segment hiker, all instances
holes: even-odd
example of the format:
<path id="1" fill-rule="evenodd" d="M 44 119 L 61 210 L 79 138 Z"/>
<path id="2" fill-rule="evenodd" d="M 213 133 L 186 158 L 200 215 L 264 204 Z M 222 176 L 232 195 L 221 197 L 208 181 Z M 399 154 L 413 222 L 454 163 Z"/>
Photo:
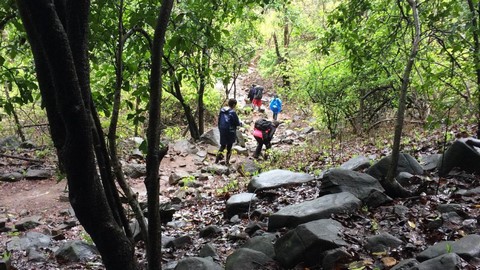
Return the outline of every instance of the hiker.
<path id="1" fill-rule="evenodd" d="M 255 122 L 253 135 L 257 142 L 257 146 L 255 152 L 253 156 L 255 158 L 259 158 L 260 154 L 264 144 L 265 145 L 267 150 L 271 148 L 271 141 L 273 137 L 276 130 L 280 123 L 276 121 L 271 122 L 266 119 L 260 119 Z M 265 154 L 266 158 L 267 154 Z"/>
<path id="2" fill-rule="evenodd" d="M 282 103 L 281 99 L 278 98 L 277 94 L 274 94 L 273 98 L 270 103 L 269 106 L 269 107 L 273 114 L 273 120 L 275 120 L 276 121 L 278 117 L 278 112 L 279 114 L 282 110 Z"/>
<path id="3" fill-rule="evenodd" d="M 256 84 L 252 84 L 251 88 L 250 88 L 247 96 L 250 101 L 250 104 L 252 104 L 252 108 L 254 108 L 253 101 L 256 91 L 256 86 L 257 86 Z"/>
<path id="4" fill-rule="evenodd" d="M 242 125 L 242 123 L 239 119 L 234 109 L 236 108 L 237 102 L 235 99 L 232 98 L 228 100 L 228 107 L 223 107 L 220 111 L 218 119 L 218 127 L 220 134 L 220 147 L 218 152 L 216 156 L 215 163 L 219 163 L 223 158 L 223 151 L 227 148 L 226 161 L 227 166 L 230 161 L 232 147 L 234 142 L 236 141 L 236 131 L 237 127 Z"/>
<path id="5" fill-rule="evenodd" d="M 258 107 L 259 112 L 260 111 L 262 103 L 262 99 L 263 95 L 264 87 L 260 86 L 257 85 L 255 88 L 255 94 L 254 94 L 252 102 L 253 102 L 253 108 Z"/>

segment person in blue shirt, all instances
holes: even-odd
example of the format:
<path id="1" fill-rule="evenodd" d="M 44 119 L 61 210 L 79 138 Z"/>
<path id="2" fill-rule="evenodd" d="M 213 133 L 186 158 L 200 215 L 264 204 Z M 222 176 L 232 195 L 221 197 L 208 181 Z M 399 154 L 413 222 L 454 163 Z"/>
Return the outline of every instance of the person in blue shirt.
<path id="1" fill-rule="evenodd" d="M 282 103 L 281 99 L 278 98 L 277 94 L 274 94 L 274 96 L 269 105 L 270 110 L 273 112 L 273 120 L 277 121 L 278 115 L 282 110 Z"/>

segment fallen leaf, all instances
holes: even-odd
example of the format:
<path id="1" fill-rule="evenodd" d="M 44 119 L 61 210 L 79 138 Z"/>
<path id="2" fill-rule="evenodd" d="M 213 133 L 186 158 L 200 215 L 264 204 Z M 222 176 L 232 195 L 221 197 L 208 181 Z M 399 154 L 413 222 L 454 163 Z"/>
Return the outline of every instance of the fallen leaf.
<path id="1" fill-rule="evenodd" d="M 415 229 L 416 228 L 416 224 L 414 222 L 410 221 L 408 221 L 408 225 L 412 228 Z"/>
<path id="2" fill-rule="evenodd" d="M 391 257 L 385 257 L 381 259 L 381 260 L 385 266 L 389 267 L 393 266 L 397 264 L 397 260 L 395 258 Z"/>

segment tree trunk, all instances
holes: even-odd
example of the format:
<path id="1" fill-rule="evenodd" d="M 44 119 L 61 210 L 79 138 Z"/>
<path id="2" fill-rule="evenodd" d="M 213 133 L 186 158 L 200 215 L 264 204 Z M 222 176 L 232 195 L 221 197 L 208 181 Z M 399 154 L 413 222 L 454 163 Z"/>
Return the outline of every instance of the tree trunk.
<path id="1" fill-rule="evenodd" d="M 185 101 L 181 92 L 181 88 L 180 83 L 176 78 L 174 73 L 171 69 L 170 71 L 170 75 L 171 79 L 173 82 L 173 88 L 174 88 L 171 92 L 171 93 L 180 103 L 184 111 L 191 137 L 195 140 L 201 139 L 200 138 L 200 134 L 199 130 L 195 121 L 195 117 L 190 107 Z"/>
<path id="2" fill-rule="evenodd" d="M 197 93 L 198 113 L 198 122 L 199 134 L 203 134 L 204 133 L 205 123 L 205 112 L 204 99 L 203 101 L 206 86 L 207 74 L 206 74 L 208 67 L 209 63 L 208 56 L 208 50 L 207 46 L 202 48 L 202 53 L 201 62 L 199 68 L 199 88 Z"/>
<path id="3" fill-rule="evenodd" d="M 386 186 L 387 195 L 389 190 L 393 189 L 392 191 L 398 188 L 398 184 L 395 179 L 397 168 L 400 151 L 400 146 L 406 103 L 406 99 L 410 78 L 410 76 L 417 53 L 418 53 L 420 40 L 420 24 L 416 1 L 414 0 L 407 0 L 413 12 L 414 26 L 415 33 L 410 53 L 408 57 L 406 66 L 403 73 L 399 101 L 399 105 L 397 113 L 397 117 L 395 127 L 395 132 L 393 144 L 391 163 L 384 183 Z"/>
<path id="4" fill-rule="evenodd" d="M 58 157 L 63 160 L 68 181 L 70 201 L 78 219 L 85 229 L 91 236 L 102 256 L 106 269 L 135 269 L 136 265 L 133 254 L 134 248 L 115 218 L 106 197 L 104 188 L 99 180 L 95 163 L 94 144 L 94 133 L 95 128 L 91 114 L 91 104 L 89 88 L 89 73 L 87 53 L 87 27 L 89 7 L 89 1 L 58 1 L 54 3 L 65 3 L 65 6 L 55 6 L 50 0 L 39 0 L 35 1 L 17 0 L 17 4 L 33 50 L 40 87 L 51 86 L 51 89 L 41 89 L 42 96 L 46 106 L 51 130 L 59 130 L 58 137 L 51 134 L 58 151 L 62 154 Z"/>
<path id="5" fill-rule="evenodd" d="M 478 24 L 478 20 L 480 16 L 480 2 L 478 3 L 476 9 L 473 0 L 467 0 L 468 5 L 472 16 L 472 20 L 471 21 L 473 30 L 472 31 L 474 42 L 473 47 L 474 54 L 473 58 L 474 62 L 476 78 L 476 92 L 475 94 L 477 98 L 476 103 L 477 101 L 477 129 L 476 134 L 477 138 L 480 138 L 480 46 L 479 35 L 480 29 Z"/>
<path id="6" fill-rule="evenodd" d="M 163 0 L 157 21 L 153 41 L 151 57 L 152 66 L 150 77 L 150 91 L 149 124 L 147 132 L 148 151 L 146 163 L 147 167 L 147 175 L 145 181 L 147 191 L 148 207 L 148 232 L 149 244 L 147 247 L 147 252 L 148 270 L 154 270 L 161 269 L 161 228 L 159 206 L 159 196 L 160 188 L 158 172 L 160 163 L 168 149 L 165 145 L 160 148 L 160 128 L 161 110 L 162 88 L 162 68 L 161 70 L 163 50 L 165 39 L 165 35 L 173 4 L 173 0 Z"/>

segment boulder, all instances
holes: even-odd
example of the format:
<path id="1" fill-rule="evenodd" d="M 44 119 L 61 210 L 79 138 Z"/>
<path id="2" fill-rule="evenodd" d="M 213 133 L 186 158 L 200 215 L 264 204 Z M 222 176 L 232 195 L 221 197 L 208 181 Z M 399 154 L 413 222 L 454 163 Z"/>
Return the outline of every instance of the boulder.
<path id="1" fill-rule="evenodd" d="M 260 172 L 261 168 L 258 162 L 253 161 L 255 160 L 246 159 L 246 160 L 240 163 L 237 169 L 238 173 L 243 176 L 246 177 L 250 177 Z"/>
<path id="2" fill-rule="evenodd" d="M 463 262 L 462 258 L 455 253 L 449 253 L 427 260 L 419 264 L 413 268 L 411 269 L 420 270 L 431 270 L 435 269 L 448 270 L 454 270 L 463 269 Z"/>
<path id="3" fill-rule="evenodd" d="M 480 164 L 480 154 L 475 147 L 470 146 L 465 143 L 467 139 L 459 139 L 454 141 L 450 147 L 445 151 L 443 158 L 440 158 L 437 166 L 439 175 L 442 176 L 446 176 L 453 168 L 457 167 L 467 172 L 473 172 L 480 173 L 480 166 L 477 164 Z"/>
<path id="4" fill-rule="evenodd" d="M 199 235 L 201 238 L 205 238 L 214 237 L 220 234 L 221 234 L 222 231 L 220 227 L 215 225 L 210 225 L 200 229 Z"/>
<path id="5" fill-rule="evenodd" d="M 178 249 L 183 248 L 193 243 L 193 241 L 191 237 L 187 235 L 185 235 L 176 238 L 168 242 L 165 246 L 165 247 L 170 248 L 174 248 Z"/>
<path id="6" fill-rule="evenodd" d="M 337 221 L 330 219 L 322 219 L 302 224 L 286 233 L 286 234 L 277 240 L 274 246 L 275 249 L 276 259 L 283 267 L 289 269 L 301 262 L 305 262 L 307 266 L 315 265 L 321 263 L 323 259 L 323 257 L 319 255 L 326 251 L 349 245 L 339 236 L 344 227 Z"/>
<path id="7" fill-rule="evenodd" d="M 357 171 L 365 169 L 370 167 L 370 159 L 364 156 L 357 156 L 355 157 L 354 157 L 349 160 L 341 165 L 340 168 L 343 169 Z"/>
<path id="8" fill-rule="evenodd" d="M 6 246 L 6 250 L 11 251 L 26 251 L 32 248 L 42 248 L 47 247 L 51 244 L 52 240 L 50 236 L 36 232 L 27 232 L 25 236 L 21 237 L 13 237 L 7 242 Z"/>
<path id="9" fill-rule="evenodd" d="M 23 218 L 15 223 L 15 228 L 19 231 L 26 231 L 34 228 L 40 225 L 41 225 L 40 220 L 43 217 L 39 216 L 29 216 L 31 217 L 27 217 Z"/>
<path id="10" fill-rule="evenodd" d="M 300 224 L 319 219 L 329 218 L 331 214 L 340 213 L 348 213 L 353 212 L 359 209 L 361 205 L 361 201 L 352 194 L 348 192 L 342 192 L 340 193 L 326 195 L 316 199 L 297 204 L 286 206 L 270 216 L 268 225 L 268 229 L 271 231 L 284 227 L 294 227 Z"/>
<path id="11" fill-rule="evenodd" d="M 146 165 L 144 164 L 137 164 L 127 163 L 129 164 L 125 164 L 123 167 L 124 174 L 128 177 L 133 178 L 138 178 L 146 176 Z"/>
<path id="12" fill-rule="evenodd" d="M 274 263 L 273 259 L 261 252 L 246 248 L 242 248 L 235 250 L 232 254 L 227 257 L 225 266 L 225 270 L 235 270 L 256 269 L 267 269 L 267 265 Z"/>
<path id="13" fill-rule="evenodd" d="M 370 207 L 376 207 L 392 201 L 392 199 L 383 193 L 385 191 L 378 180 L 367 174 L 344 169 L 333 169 L 326 172 L 323 176 L 320 188 L 320 196 L 328 194 L 343 192 L 350 192 Z"/>
<path id="14" fill-rule="evenodd" d="M 408 259 L 400 261 L 397 265 L 390 269 L 393 270 L 408 270 L 415 269 L 414 267 L 418 265 L 419 263 L 417 260 L 413 259 Z"/>
<path id="15" fill-rule="evenodd" d="M 340 264 L 344 264 L 351 260 L 352 259 L 352 255 L 346 251 L 347 250 L 344 247 L 338 248 L 325 251 L 322 255 L 323 259 L 322 261 L 322 265 L 323 269 L 336 269 L 341 268 L 337 265 Z"/>
<path id="16" fill-rule="evenodd" d="M 276 188 L 289 185 L 296 185 L 316 180 L 315 179 L 314 176 L 304 173 L 299 173 L 286 170 L 276 169 L 270 171 L 264 172 L 256 176 L 254 176 L 248 185 L 248 191 L 253 193 L 267 189 Z"/>
<path id="17" fill-rule="evenodd" d="M 229 175 L 231 172 L 230 168 L 227 166 L 219 164 L 214 164 L 209 166 L 208 166 L 201 169 L 202 174 L 203 173 L 207 172 L 212 174 L 221 175 Z"/>
<path id="18" fill-rule="evenodd" d="M 429 247 L 425 250 L 418 254 L 416 259 L 421 262 L 427 260 L 435 258 L 447 253 L 452 252 L 457 254 L 465 260 L 469 260 L 476 257 L 479 258 L 480 256 L 480 235 L 473 234 L 475 235 L 468 235 L 456 241 L 443 241 Z"/>
<path id="19" fill-rule="evenodd" d="M 435 170 L 442 157 L 442 155 L 440 154 L 431 154 L 433 155 L 428 155 L 423 157 L 420 159 L 420 163 L 425 171 L 431 171 Z"/>
<path id="20" fill-rule="evenodd" d="M 174 185 L 178 184 L 180 180 L 191 177 L 191 176 L 188 172 L 182 171 L 174 171 L 169 177 L 169 183 L 170 185 Z"/>
<path id="21" fill-rule="evenodd" d="M 221 266 L 214 262 L 212 258 L 192 257 L 188 258 L 186 258 L 179 261 L 177 265 L 174 269 L 177 270 L 193 270 L 191 269 L 200 270 L 222 270 Z"/>
<path id="22" fill-rule="evenodd" d="M 422 167 L 416 160 L 416 159 L 409 155 L 410 154 L 400 153 L 397 168 L 396 175 L 402 172 L 407 172 L 413 175 L 421 175 L 425 172 Z M 379 180 L 381 180 L 386 177 L 391 161 L 391 155 L 386 157 L 385 157 L 370 167 L 366 172 L 368 174 Z"/>
<path id="23" fill-rule="evenodd" d="M 248 239 L 242 247 L 261 252 L 271 258 L 275 258 L 275 252 L 273 243 L 276 239 L 276 236 L 273 234 L 267 234 L 260 236 L 256 236 L 252 238 Z"/>
<path id="24" fill-rule="evenodd" d="M 235 215 L 242 213 L 248 212 L 254 202 L 258 201 L 258 198 L 257 198 L 255 193 L 239 193 L 241 194 L 236 194 L 232 196 L 227 200 L 226 205 L 226 215 L 229 219 Z"/>
<path id="25" fill-rule="evenodd" d="M 0 176 L 0 181 L 9 182 L 16 182 L 21 180 L 22 178 L 23 180 L 23 176 L 21 173 L 15 172 L 9 172 L 5 173 L 2 173 Z"/>
<path id="26" fill-rule="evenodd" d="M 214 247 L 211 243 L 206 243 L 200 250 L 198 256 L 201 257 L 207 257 L 218 258 L 218 255 Z"/>
<path id="27" fill-rule="evenodd" d="M 53 174 L 50 170 L 40 169 L 29 169 L 26 171 L 25 178 L 25 179 L 30 180 L 35 180 L 48 179 L 52 177 L 53 175 Z"/>
<path id="28" fill-rule="evenodd" d="M 373 253 L 380 252 L 387 252 L 392 248 L 396 248 L 403 244 L 403 241 L 387 233 L 381 233 L 381 234 L 368 237 L 367 236 L 365 247 L 368 250 Z"/>
<path id="29" fill-rule="evenodd" d="M 55 258 L 60 261 L 65 262 L 84 262 L 91 261 L 95 256 L 99 254 L 95 247 L 84 242 L 77 240 L 69 241 L 60 246 L 55 252 Z"/>
<path id="30" fill-rule="evenodd" d="M 200 140 L 208 144 L 219 147 L 220 145 L 220 133 L 218 129 L 219 128 L 213 128 L 208 131 L 200 136 Z M 244 138 L 242 133 L 238 130 L 236 131 L 237 139 L 237 144 L 245 148 L 245 138 Z"/>

